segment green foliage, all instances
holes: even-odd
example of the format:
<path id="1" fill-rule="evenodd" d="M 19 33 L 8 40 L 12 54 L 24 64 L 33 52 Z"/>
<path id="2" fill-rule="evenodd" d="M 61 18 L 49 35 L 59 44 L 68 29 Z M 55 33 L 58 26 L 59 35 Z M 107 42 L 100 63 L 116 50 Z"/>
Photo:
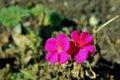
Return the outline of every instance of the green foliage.
<path id="1" fill-rule="evenodd" d="M 57 31 L 53 31 L 51 35 L 51 37 L 57 37 L 58 32 Z"/>
<path id="2" fill-rule="evenodd" d="M 38 16 L 42 14 L 44 14 L 44 18 L 43 15 L 41 18 L 40 16 L 40 21 L 41 19 L 44 20 L 43 22 L 43 26 L 49 26 L 47 25 L 54 26 L 59 25 L 64 18 L 63 16 L 52 10 L 47 9 L 46 7 L 41 4 L 37 4 L 36 6 L 31 9 L 30 10 L 31 14 L 34 16 Z"/>
<path id="3" fill-rule="evenodd" d="M 26 68 L 22 70 L 19 71 L 21 72 L 15 73 L 11 73 L 7 76 L 8 80 L 36 80 L 37 79 L 38 65 L 39 64 L 35 64 L 29 67 L 32 67 L 30 69 L 26 69 Z"/>
<path id="4" fill-rule="evenodd" d="M 60 24 L 61 22 L 64 18 L 63 16 L 54 11 L 46 11 L 45 22 L 46 23 L 49 25 L 55 26 Z"/>
<path id="5" fill-rule="evenodd" d="M 35 4 L 37 5 L 30 10 L 30 11 L 32 15 L 37 16 L 44 12 L 45 12 L 45 7 L 41 4 Z"/>
<path id="6" fill-rule="evenodd" d="M 36 52 L 38 48 L 41 43 L 41 40 L 35 32 L 31 30 L 28 31 L 29 33 L 28 37 L 29 36 L 31 41 L 31 45 L 32 43 L 31 48 L 32 48 L 34 53 L 36 53 Z M 37 41 L 37 42 L 36 43 L 36 41 Z"/>
<path id="7" fill-rule="evenodd" d="M 23 17 L 29 16 L 29 11 L 25 9 L 23 9 L 18 6 L 12 6 L 10 7 L 5 8 L 7 7 L 5 7 L 0 10 L 0 20 L 3 24 L 5 26 L 13 26 L 17 24 L 21 21 Z"/>
<path id="8" fill-rule="evenodd" d="M 21 78 L 21 74 L 19 73 L 12 73 L 8 75 L 8 79 L 11 80 L 20 80 Z"/>
<path id="9" fill-rule="evenodd" d="M 65 34 L 68 38 L 68 35 L 62 31 L 56 32 L 58 31 L 53 31 L 51 35 L 51 37 L 57 37 L 58 33 L 60 33 Z"/>

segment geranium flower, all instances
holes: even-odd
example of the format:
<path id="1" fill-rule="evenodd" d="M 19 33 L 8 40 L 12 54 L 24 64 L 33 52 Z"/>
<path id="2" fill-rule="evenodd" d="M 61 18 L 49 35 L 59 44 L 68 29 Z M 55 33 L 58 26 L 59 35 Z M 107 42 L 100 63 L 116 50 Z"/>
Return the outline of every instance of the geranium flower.
<path id="1" fill-rule="evenodd" d="M 57 38 L 49 38 L 46 42 L 45 46 L 45 50 L 49 51 L 48 52 L 47 56 L 46 54 L 46 59 L 52 64 L 56 63 L 57 62 L 60 64 L 62 64 L 68 61 L 69 57 L 69 54 L 67 52 L 70 46 L 70 43 L 68 39 L 64 34 L 58 33 Z"/>
<path id="2" fill-rule="evenodd" d="M 71 39 L 72 37 L 74 44 L 75 42 L 76 50 L 73 51 L 75 51 L 74 58 L 77 63 L 80 63 L 85 61 L 94 51 L 94 47 L 91 43 L 93 39 L 91 35 L 87 32 L 82 32 L 81 34 L 77 31 L 73 31 L 70 36 L 71 36 Z"/>

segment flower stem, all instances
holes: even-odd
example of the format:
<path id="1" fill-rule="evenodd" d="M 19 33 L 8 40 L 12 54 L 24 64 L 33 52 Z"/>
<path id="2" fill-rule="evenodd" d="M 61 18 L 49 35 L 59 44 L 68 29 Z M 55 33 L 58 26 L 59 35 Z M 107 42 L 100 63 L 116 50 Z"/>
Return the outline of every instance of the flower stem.
<path id="1" fill-rule="evenodd" d="M 107 25 L 112 22 L 116 19 L 119 18 L 119 15 L 116 16 L 106 22 L 96 30 L 96 34 L 98 32 Z"/>

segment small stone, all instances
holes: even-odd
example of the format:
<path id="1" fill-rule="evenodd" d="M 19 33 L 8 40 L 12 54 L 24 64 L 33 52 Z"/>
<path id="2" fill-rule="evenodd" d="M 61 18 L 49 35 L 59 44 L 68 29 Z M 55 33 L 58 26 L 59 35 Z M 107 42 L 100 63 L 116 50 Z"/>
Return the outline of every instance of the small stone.
<path id="1" fill-rule="evenodd" d="M 92 15 L 89 19 L 89 23 L 91 26 L 95 26 L 98 25 L 99 21 L 99 19 L 94 15 Z"/>
<path id="2" fill-rule="evenodd" d="M 29 22 L 25 22 L 24 21 L 23 26 L 27 27 L 31 25 L 31 23 Z"/>
<path id="3" fill-rule="evenodd" d="M 116 39 L 116 44 L 119 45 L 120 45 L 120 38 Z"/>
<path id="4" fill-rule="evenodd" d="M 13 32 L 17 34 L 21 34 L 22 33 L 22 29 L 21 24 L 19 24 L 15 26 L 13 30 Z"/>
<path id="5" fill-rule="evenodd" d="M 64 1 L 63 5 L 64 3 L 64 6 L 68 6 L 68 2 Z"/>
<path id="6" fill-rule="evenodd" d="M 114 6 L 113 5 L 110 9 L 111 12 L 115 12 L 117 8 Z"/>
<path id="7" fill-rule="evenodd" d="M 85 31 L 88 31 L 87 25 L 86 27 L 85 25 L 82 29 L 83 33 Z"/>

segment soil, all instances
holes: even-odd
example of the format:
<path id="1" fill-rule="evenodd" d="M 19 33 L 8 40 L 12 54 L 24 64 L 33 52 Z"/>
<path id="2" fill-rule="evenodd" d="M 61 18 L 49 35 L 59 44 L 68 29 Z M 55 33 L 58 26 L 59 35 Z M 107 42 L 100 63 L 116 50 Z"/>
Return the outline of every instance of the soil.
<path id="1" fill-rule="evenodd" d="M 118 15 L 120 15 L 120 11 L 119 7 L 120 3 L 120 0 L 10 0 L 0 0 L 0 8 L 13 5 L 12 1 L 16 1 L 15 5 L 16 4 L 21 5 L 19 6 L 24 7 L 30 2 L 31 2 L 35 4 L 42 4 L 52 10 L 55 10 L 66 18 L 65 23 L 64 21 L 62 25 L 67 26 L 67 28 L 68 28 L 74 25 L 76 30 L 82 31 L 87 29 L 91 34 L 94 26 L 92 24 L 91 26 L 90 19 L 93 15 L 94 16 L 96 17 L 95 21 L 98 20 L 98 22 L 96 26 L 98 28 L 107 21 L 114 17 Z M 96 42 L 99 48 L 98 52 L 95 52 L 97 53 L 92 56 L 94 56 L 94 60 L 93 62 L 96 61 L 96 64 L 92 67 L 96 74 L 97 74 L 97 78 L 94 80 L 120 80 L 120 40 L 120 18 L 117 19 L 110 23 L 108 25 L 98 32 L 96 38 L 97 38 Z M 40 61 L 39 61 L 41 65 L 40 68 L 41 73 L 40 74 L 40 80 L 54 80 L 54 76 L 55 78 L 54 72 L 51 71 L 52 66 L 50 67 L 51 68 L 47 67 L 48 70 L 44 70 L 43 67 L 44 66 L 49 65 L 44 63 L 49 63 L 44 59 L 44 55 L 41 55 L 39 60 L 42 60 Z M 13 64 L 13 62 L 11 62 L 15 59 L 6 58 L 5 60 L 0 58 L 0 62 L 1 64 L 1 61 L 9 60 L 11 61 L 7 63 Z M 47 73 L 43 73 L 47 71 L 52 74 L 52 79 L 50 79 L 48 75 L 48 79 L 44 77 L 46 77 Z M 0 32 L 2 33 L 6 31 L 7 30 L 3 29 L 0 25 L 1 29 Z M 3 67 L 6 65 L 0 64 L 0 68 L 3 69 Z M 95 55 L 96 55 L 98 59 L 96 59 Z M 85 78 L 85 80 L 88 80 L 88 78 Z M 1 71 L 0 73 L 2 74 Z M 91 64 L 92 65 L 92 61 Z M 58 79 L 60 79 L 59 77 Z M 70 79 L 72 80 L 72 78 Z M 66 21 L 67 20 L 69 21 Z"/>

